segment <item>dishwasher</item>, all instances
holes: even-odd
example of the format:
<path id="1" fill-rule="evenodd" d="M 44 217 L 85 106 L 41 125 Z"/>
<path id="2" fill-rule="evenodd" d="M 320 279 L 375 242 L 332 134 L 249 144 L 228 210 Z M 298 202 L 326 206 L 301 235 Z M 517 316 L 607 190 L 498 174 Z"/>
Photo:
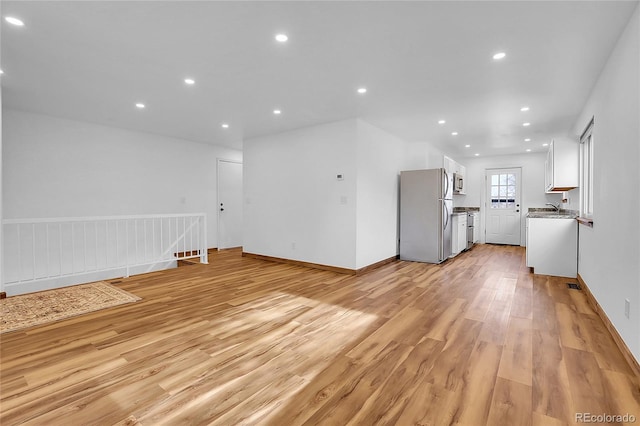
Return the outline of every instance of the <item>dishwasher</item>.
<path id="1" fill-rule="evenodd" d="M 467 223 L 467 245 L 466 249 L 469 250 L 473 246 L 474 242 L 474 231 L 477 226 L 479 226 L 479 212 L 468 212 Z"/>

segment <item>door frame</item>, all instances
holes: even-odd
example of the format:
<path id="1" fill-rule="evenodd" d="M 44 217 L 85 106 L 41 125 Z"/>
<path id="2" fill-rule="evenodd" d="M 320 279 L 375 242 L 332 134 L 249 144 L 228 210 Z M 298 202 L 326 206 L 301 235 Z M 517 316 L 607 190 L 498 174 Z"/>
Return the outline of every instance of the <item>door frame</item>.
<path id="1" fill-rule="evenodd" d="M 216 248 L 219 252 L 221 246 L 220 235 L 220 194 L 220 163 L 229 163 L 238 164 L 243 166 L 243 162 L 241 161 L 222 158 L 217 158 L 216 165 L 216 202 L 215 206 L 216 210 Z"/>
<path id="2" fill-rule="evenodd" d="M 484 177 L 483 188 L 481 192 L 481 210 L 485 210 L 481 214 L 481 223 L 482 229 L 480 234 L 481 236 L 482 243 L 486 243 L 487 221 L 489 209 L 488 202 L 489 202 L 487 190 L 489 172 L 493 172 L 499 170 L 506 170 L 519 169 L 520 178 L 518 184 L 519 188 L 520 208 L 520 222 L 518 231 L 520 235 L 520 241 L 519 246 L 524 246 L 523 224 L 522 220 L 523 206 L 523 166 L 502 166 L 500 167 L 486 167 L 484 171 Z"/>

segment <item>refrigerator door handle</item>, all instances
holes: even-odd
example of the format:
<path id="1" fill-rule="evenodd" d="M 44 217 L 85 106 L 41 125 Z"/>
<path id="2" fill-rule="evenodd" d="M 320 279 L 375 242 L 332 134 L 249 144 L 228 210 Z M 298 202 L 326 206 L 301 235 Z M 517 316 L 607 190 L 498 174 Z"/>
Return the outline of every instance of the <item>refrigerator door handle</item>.
<path id="1" fill-rule="evenodd" d="M 443 230 L 446 230 L 449 224 L 449 216 L 450 218 L 449 212 L 447 206 L 445 202 L 443 202 L 443 206 L 444 208 L 446 221 L 444 225 Z"/>
<path id="2" fill-rule="evenodd" d="M 447 198 L 449 191 L 449 177 L 447 172 L 445 168 L 444 171 L 444 175 L 446 184 L 445 189 L 445 191 L 443 195 L 443 198 L 447 199 Z"/>

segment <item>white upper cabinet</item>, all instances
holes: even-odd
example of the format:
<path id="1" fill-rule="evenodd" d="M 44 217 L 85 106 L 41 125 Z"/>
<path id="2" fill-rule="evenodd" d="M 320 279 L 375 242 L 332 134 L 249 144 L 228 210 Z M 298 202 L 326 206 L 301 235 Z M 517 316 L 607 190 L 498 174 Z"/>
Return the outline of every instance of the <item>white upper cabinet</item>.
<path id="1" fill-rule="evenodd" d="M 460 179 L 462 179 L 462 189 L 456 189 L 454 184 L 454 194 L 461 195 L 465 195 L 464 181 L 466 173 L 466 167 L 458 163 L 454 160 L 444 155 L 444 167 L 448 174 L 454 174 Z"/>
<path id="2" fill-rule="evenodd" d="M 444 160 L 443 165 L 444 169 L 450 174 L 455 173 L 456 163 L 454 160 L 446 156 L 444 156 Z"/>
<path id="3" fill-rule="evenodd" d="M 545 164 L 545 188 L 546 192 L 563 192 L 579 187 L 579 143 L 570 139 L 558 139 L 551 140 Z"/>

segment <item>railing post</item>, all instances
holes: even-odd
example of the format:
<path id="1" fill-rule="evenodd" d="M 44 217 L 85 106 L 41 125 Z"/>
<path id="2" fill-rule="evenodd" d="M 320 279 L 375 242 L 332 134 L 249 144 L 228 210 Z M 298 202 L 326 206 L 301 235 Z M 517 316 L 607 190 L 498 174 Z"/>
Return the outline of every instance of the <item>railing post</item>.
<path id="1" fill-rule="evenodd" d="M 204 264 L 208 264 L 208 257 L 207 234 L 207 230 L 206 215 L 203 215 L 200 217 L 202 221 L 202 234 L 201 255 L 201 263 Z"/>
<path id="2" fill-rule="evenodd" d="M 125 221 L 125 248 L 126 264 L 125 262 L 126 268 L 126 275 L 127 279 L 130 275 L 129 270 L 130 259 L 129 250 L 130 241 L 129 243 L 129 236 L 128 225 L 129 221 L 127 218 Z"/>
<path id="3" fill-rule="evenodd" d="M 36 278 L 36 268 L 37 270 L 36 263 L 36 228 L 35 224 L 32 224 L 32 266 L 33 270 L 32 272 L 33 280 L 37 279 Z"/>

